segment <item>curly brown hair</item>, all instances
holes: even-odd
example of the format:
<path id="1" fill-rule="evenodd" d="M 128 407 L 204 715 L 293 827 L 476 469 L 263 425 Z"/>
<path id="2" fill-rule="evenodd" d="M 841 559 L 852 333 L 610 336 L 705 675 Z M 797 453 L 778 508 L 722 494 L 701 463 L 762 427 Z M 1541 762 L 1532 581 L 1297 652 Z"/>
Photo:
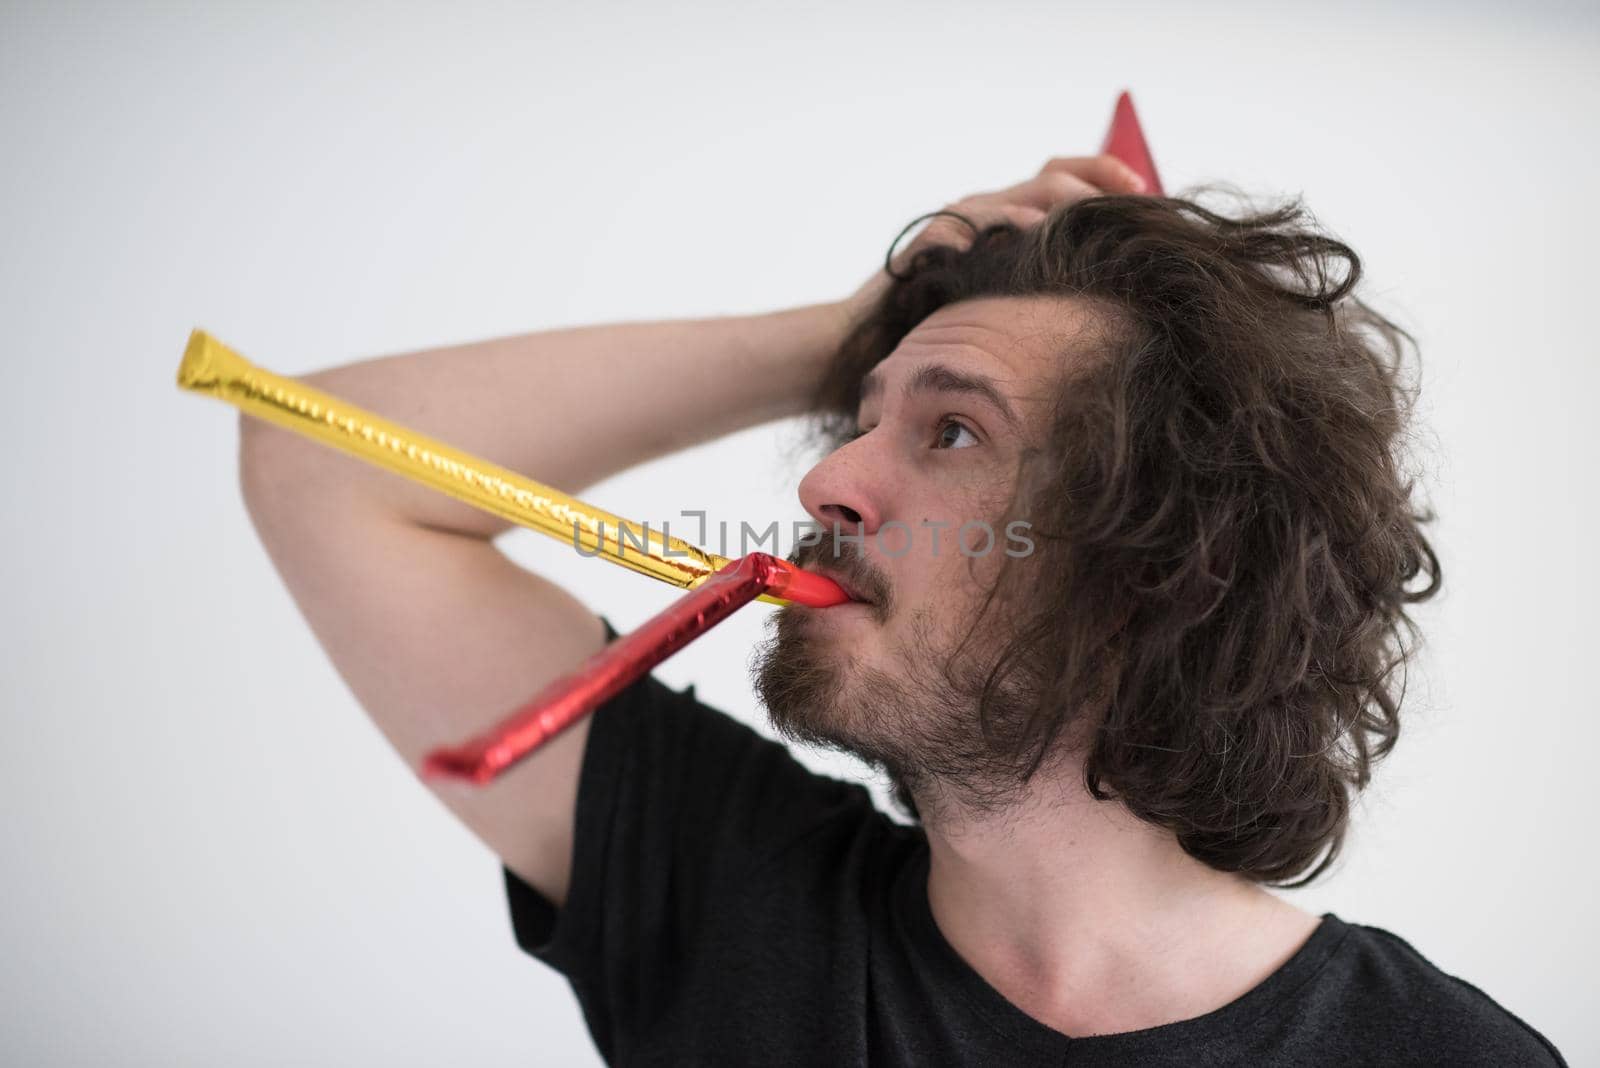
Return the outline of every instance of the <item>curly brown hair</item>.
<path id="1" fill-rule="evenodd" d="M 1397 740 L 1405 667 L 1419 638 L 1404 606 L 1432 597 L 1441 581 L 1438 561 L 1421 528 L 1432 512 L 1414 509 L 1403 449 L 1415 394 L 1401 379 L 1411 336 L 1353 295 L 1362 267 L 1352 248 L 1320 231 L 1300 203 L 1224 216 L 1190 199 L 1103 195 L 1072 203 L 1026 231 L 1008 223 L 977 229 L 968 249 L 937 245 L 919 250 L 836 354 L 814 404 L 825 436 L 841 440 L 853 428 L 862 378 L 936 308 L 979 297 L 1053 295 L 1087 301 L 1105 314 L 1097 353 L 1064 373 L 1047 442 L 1024 465 L 1012 507 L 1032 523 L 1035 554 L 1006 562 L 984 610 L 1003 605 L 1008 638 L 989 671 L 978 713 L 986 740 L 1016 757 L 1024 782 L 1070 737 L 1090 792 L 1174 833 L 1184 850 L 1214 868 L 1281 885 L 1302 885 L 1323 872 L 1340 851 L 1353 797 Z M 1024 713 L 997 697 L 1026 679 Z"/>

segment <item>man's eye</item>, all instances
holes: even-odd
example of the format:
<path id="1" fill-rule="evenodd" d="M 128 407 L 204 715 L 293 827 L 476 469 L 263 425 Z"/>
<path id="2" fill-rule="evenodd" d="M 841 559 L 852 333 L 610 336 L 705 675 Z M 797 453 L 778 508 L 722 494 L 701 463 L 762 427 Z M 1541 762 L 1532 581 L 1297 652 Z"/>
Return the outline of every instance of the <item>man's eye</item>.
<path id="1" fill-rule="evenodd" d="M 953 419 L 947 418 L 939 424 L 935 447 L 941 449 L 949 449 L 964 448 L 979 444 L 977 436 L 963 424 Z"/>

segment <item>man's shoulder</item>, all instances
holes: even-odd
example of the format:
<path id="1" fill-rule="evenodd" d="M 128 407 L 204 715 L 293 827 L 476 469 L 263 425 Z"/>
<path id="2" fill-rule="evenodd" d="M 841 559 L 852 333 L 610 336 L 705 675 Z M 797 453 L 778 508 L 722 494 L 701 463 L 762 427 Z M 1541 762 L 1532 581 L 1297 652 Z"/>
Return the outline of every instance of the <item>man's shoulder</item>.
<path id="1" fill-rule="evenodd" d="M 1345 935 L 1329 966 L 1327 989 L 1334 1000 L 1348 1007 L 1351 1016 L 1360 1020 L 1370 1042 L 1406 1062 L 1499 1065 L 1561 1065 L 1565 1063 L 1552 1045 L 1540 1033 L 1473 984 L 1442 970 L 1399 935 L 1379 927 L 1344 923 Z"/>

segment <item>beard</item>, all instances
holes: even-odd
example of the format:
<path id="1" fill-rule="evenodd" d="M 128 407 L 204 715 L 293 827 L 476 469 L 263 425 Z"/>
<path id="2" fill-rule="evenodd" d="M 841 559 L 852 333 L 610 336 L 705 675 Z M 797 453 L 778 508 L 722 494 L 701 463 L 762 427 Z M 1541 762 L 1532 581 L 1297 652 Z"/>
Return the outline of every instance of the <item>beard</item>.
<path id="1" fill-rule="evenodd" d="M 998 646 L 974 632 L 964 637 L 941 637 L 929 611 L 920 609 L 907 614 L 908 637 L 895 645 L 890 666 L 868 664 L 830 638 L 825 612 L 787 605 L 768 620 L 769 635 L 757 649 L 752 665 L 755 686 L 777 732 L 788 740 L 847 753 L 886 773 L 898 803 L 913 817 L 935 813 L 992 812 L 1011 804 L 1025 791 L 1027 779 L 1037 764 L 1005 741 L 1035 708 L 1030 689 L 1014 672 L 1004 678 L 996 671 Z M 829 547 L 826 541 L 800 548 L 790 559 L 800 566 L 827 558 L 830 570 L 870 598 L 873 614 L 881 627 L 893 612 L 892 591 L 884 576 L 851 543 Z"/>

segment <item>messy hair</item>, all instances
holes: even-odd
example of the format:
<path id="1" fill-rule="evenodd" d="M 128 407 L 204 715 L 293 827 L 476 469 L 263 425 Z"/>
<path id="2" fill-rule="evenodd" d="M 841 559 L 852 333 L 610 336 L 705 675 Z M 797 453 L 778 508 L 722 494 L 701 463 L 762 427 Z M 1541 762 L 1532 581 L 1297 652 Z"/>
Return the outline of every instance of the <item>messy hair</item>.
<path id="1" fill-rule="evenodd" d="M 1082 302 L 1102 325 L 1088 351 L 1065 352 L 1046 444 L 1024 460 L 1011 509 L 1030 521 L 1035 553 L 1006 561 L 972 632 L 1006 637 L 991 661 L 977 712 L 984 737 L 1028 780 L 1063 746 L 1081 754 L 1086 789 L 1173 833 L 1187 852 L 1214 868 L 1274 884 L 1301 885 L 1325 871 L 1342 846 L 1353 798 L 1397 740 L 1405 671 L 1419 637 L 1405 606 L 1432 597 L 1441 581 L 1438 560 L 1421 528 L 1433 514 L 1414 505 L 1405 452 L 1415 392 L 1402 373 L 1413 337 L 1354 295 L 1362 267 L 1352 248 L 1321 231 L 1299 202 L 1224 215 L 1190 199 L 1104 195 L 1067 204 L 1036 226 L 974 225 L 970 248 L 933 244 L 892 269 L 893 282 L 838 349 L 814 401 L 825 435 L 842 438 L 854 427 L 863 377 L 935 309 L 980 297 L 1057 296 Z"/>

